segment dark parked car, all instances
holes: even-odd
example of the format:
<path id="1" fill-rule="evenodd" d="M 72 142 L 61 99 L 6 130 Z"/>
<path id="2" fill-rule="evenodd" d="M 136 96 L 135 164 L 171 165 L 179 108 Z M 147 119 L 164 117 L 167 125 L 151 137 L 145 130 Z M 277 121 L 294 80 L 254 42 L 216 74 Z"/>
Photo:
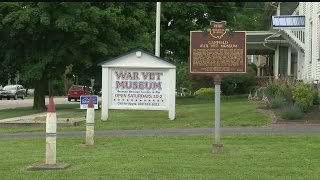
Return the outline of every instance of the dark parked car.
<path id="1" fill-rule="evenodd" d="M 73 85 L 69 88 L 68 93 L 68 101 L 72 101 L 70 100 L 73 99 L 76 101 L 81 98 L 79 97 L 82 95 L 92 95 L 94 94 L 90 88 L 86 86 L 80 85 Z"/>
<path id="2" fill-rule="evenodd" d="M 24 99 L 26 92 L 23 86 L 21 85 L 6 85 L 0 92 L 0 99 L 5 98 L 7 98 L 9 101 L 11 97 L 12 98 L 15 100 L 17 100 L 19 98 Z"/>

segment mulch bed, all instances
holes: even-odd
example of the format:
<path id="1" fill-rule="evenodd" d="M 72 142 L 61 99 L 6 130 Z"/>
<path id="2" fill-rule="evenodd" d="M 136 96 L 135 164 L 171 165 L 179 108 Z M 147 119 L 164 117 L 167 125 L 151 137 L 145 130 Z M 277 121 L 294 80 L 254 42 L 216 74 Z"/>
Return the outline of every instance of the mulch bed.
<path id="1" fill-rule="evenodd" d="M 271 115 L 273 119 L 272 123 L 275 124 L 320 124 L 320 105 L 314 105 L 306 112 L 304 112 L 302 118 L 295 120 L 286 120 L 281 118 L 280 115 L 280 111 L 277 109 L 269 109 L 261 108 L 261 107 L 257 109 L 257 112 L 265 113 Z"/>

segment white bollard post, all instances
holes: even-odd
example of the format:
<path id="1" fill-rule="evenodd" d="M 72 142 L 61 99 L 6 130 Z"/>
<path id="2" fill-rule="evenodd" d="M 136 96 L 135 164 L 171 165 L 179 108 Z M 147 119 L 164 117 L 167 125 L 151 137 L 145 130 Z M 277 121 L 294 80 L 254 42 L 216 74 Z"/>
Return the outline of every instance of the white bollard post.
<path id="1" fill-rule="evenodd" d="M 56 164 L 56 133 L 57 121 L 55 108 L 54 104 L 53 99 L 51 96 L 49 100 L 47 115 L 46 120 L 46 164 L 53 165 L 51 164 Z"/>
<path id="2" fill-rule="evenodd" d="M 92 96 L 90 96 L 87 109 L 86 118 L 86 145 L 94 145 L 94 119 L 95 115 L 94 110 L 93 100 Z"/>
<path id="3" fill-rule="evenodd" d="M 61 164 L 56 163 L 56 136 L 57 136 L 56 132 L 57 126 L 57 121 L 56 112 L 54 104 L 53 97 L 50 97 L 48 107 L 46 121 L 46 154 L 45 163 L 39 163 L 31 164 L 33 165 L 27 167 L 27 170 L 52 170 L 65 169 L 71 166 L 69 165 L 71 164 L 63 163 L 59 163 Z"/>

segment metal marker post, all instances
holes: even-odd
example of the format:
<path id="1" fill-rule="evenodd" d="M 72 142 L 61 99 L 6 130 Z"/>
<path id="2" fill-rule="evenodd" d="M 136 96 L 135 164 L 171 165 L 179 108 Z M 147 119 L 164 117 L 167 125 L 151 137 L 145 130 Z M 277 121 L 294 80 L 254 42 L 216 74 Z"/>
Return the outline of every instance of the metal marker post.
<path id="1" fill-rule="evenodd" d="M 215 87 L 215 132 L 215 140 L 213 146 L 213 153 L 218 153 L 222 152 L 222 148 L 223 146 L 220 142 L 220 105 L 220 96 L 221 76 L 219 75 L 215 75 L 214 79 Z"/>

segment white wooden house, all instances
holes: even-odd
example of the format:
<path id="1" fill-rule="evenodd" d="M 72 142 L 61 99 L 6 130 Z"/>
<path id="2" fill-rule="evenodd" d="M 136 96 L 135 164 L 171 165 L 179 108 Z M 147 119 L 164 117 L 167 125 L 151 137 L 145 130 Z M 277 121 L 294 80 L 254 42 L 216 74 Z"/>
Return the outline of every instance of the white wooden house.
<path id="1" fill-rule="evenodd" d="M 267 75 L 271 76 L 277 79 L 281 76 L 292 76 L 299 80 L 302 80 L 306 82 L 316 82 L 320 80 L 320 2 L 277 2 L 277 9 L 272 17 L 271 28 L 269 31 L 247 31 L 247 55 L 267 55 Z"/>

